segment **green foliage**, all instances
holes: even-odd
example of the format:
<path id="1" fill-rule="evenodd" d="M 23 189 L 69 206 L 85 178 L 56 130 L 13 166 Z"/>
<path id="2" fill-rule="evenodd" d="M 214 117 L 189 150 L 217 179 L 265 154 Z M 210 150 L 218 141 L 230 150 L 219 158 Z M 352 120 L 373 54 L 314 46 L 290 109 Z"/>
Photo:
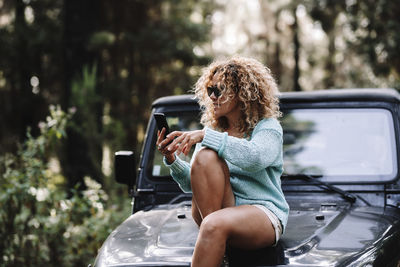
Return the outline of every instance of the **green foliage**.
<path id="1" fill-rule="evenodd" d="M 121 136 L 126 137 L 119 145 L 119 149 L 129 149 L 139 152 L 144 129 L 147 124 L 152 101 L 159 97 L 176 93 L 186 93 L 193 85 L 199 74 L 200 66 L 205 65 L 211 59 L 207 56 L 199 56 L 194 53 L 194 48 L 207 42 L 210 37 L 211 22 L 209 18 L 212 13 L 213 3 L 208 0 L 197 1 L 189 0 L 137 1 L 122 0 L 120 1 L 103 1 L 102 9 L 107 10 L 109 15 L 104 17 L 102 32 L 106 32 L 115 36 L 115 41 L 99 47 L 100 60 L 98 65 L 104 68 L 99 68 L 105 105 L 110 107 L 108 114 L 111 122 L 117 125 L 121 125 L 124 132 Z M 116 132 L 110 133 L 107 129 L 107 136 L 115 136 Z M 103 35 L 99 32 L 96 36 Z"/>
<path id="2" fill-rule="evenodd" d="M 62 168 L 69 181 L 69 187 L 73 187 L 79 182 L 83 188 L 83 177 L 87 175 L 102 183 L 103 177 L 101 170 L 103 133 L 102 132 L 102 119 L 101 121 L 102 107 L 101 98 L 97 90 L 97 69 L 96 65 L 92 67 L 85 65 L 82 71 L 82 76 L 78 77 L 71 82 L 71 93 L 70 104 L 77 112 L 70 121 L 67 127 L 68 138 L 65 143 L 61 162 Z"/>
<path id="3" fill-rule="evenodd" d="M 97 67 L 95 66 L 90 69 L 88 66 L 84 66 L 82 73 L 82 78 L 72 81 L 72 97 L 71 101 L 73 105 L 78 107 L 83 108 L 88 105 L 93 105 L 100 100 L 98 98 L 95 91 L 96 85 L 96 77 Z"/>
<path id="4" fill-rule="evenodd" d="M 400 34 L 400 22 L 399 18 L 400 6 L 398 1 L 383 0 L 373 1 L 356 1 L 348 7 L 350 23 L 356 40 L 353 44 L 354 49 L 368 60 L 373 67 L 374 72 L 378 75 L 388 76 L 392 73 L 399 81 L 400 73 Z"/>
<path id="5" fill-rule="evenodd" d="M 338 0 L 329 0 L 325 1 L 313 0 L 306 2 L 309 9 L 309 14 L 314 21 L 319 21 L 329 40 L 329 51 L 325 66 L 326 74 L 326 84 L 331 87 L 340 87 L 341 83 L 346 80 L 352 82 L 354 87 L 391 87 L 400 88 L 400 51 L 398 48 L 400 45 L 400 20 L 398 19 L 400 10 L 400 6 L 398 1 L 383 0 L 350 1 Z M 347 61 L 349 62 L 348 71 L 344 71 L 344 75 L 340 76 L 337 73 L 340 68 L 345 69 L 344 64 Z M 345 40 L 345 51 L 340 51 L 340 45 L 338 45 L 340 39 Z M 347 59 L 337 62 L 334 57 L 341 53 Z M 363 62 L 357 66 L 358 61 Z"/>
<path id="6" fill-rule="evenodd" d="M 70 121 L 68 126 L 71 127 L 87 140 L 92 139 L 95 143 L 99 144 L 101 140 L 100 130 L 99 130 L 97 114 L 95 111 L 97 106 L 101 101 L 100 97 L 96 91 L 96 77 L 97 69 L 96 65 L 91 68 L 84 66 L 82 73 L 82 78 L 77 79 L 72 82 L 71 97 L 70 105 L 76 109 L 76 114 Z"/>
<path id="7" fill-rule="evenodd" d="M 65 113 L 58 107 L 50 107 L 50 114 L 45 122 L 40 123 L 41 134 L 35 138 L 28 133 L 28 139 L 15 155 L 8 154 L 0 158 L 0 169 L 1 173 L 0 188 L 0 252 L 1 250 L 0 266 L 84 266 L 93 261 L 99 246 L 117 223 L 121 222 L 123 218 L 115 214 L 121 214 L 116 207 L 106 208 L 108 197 L 99 184 L 88 177 L 84 177 L 87 190 L 80 192 L 75 189 L 71 189 L 71 197 L 67 199 L 65 190 L 58 185 L 51 182 L 55 173 L 50 169 L 46 160 L 61 138 L 65 136 L 65 127 L 73 112 Z"/>
<path id="8" fill-rule="evenodd" d="M 0 133 L 0 154 L 16 150 L 15 140 L 24 141 L 26 127 L 31 125 L 33 137 L 40 133 L 33 127 L 46 115 L 48 104 L 59 103 L 63 107 L 75 106 L 77 110 L 73 120 L 73 126 L 67 129 L 68 137 L 64 150 L 59 154 L 64 175 L 72 186 L 86 175 L 101 182 L 103 177 L 100 166 L 102 158 L 102 149 L 105 144 L 112 144 L 113 148 L 139 150 L 150 111 L 150 105 L 155 98 L 175 93 L 185 93 L 190 89 L 198 75 L 201 66 L 209 62 L 207 55 L 195 55 L 194 48 L 208 42 L 211 25 L 210 17 L 214 6 L 211 0 L 194 1 L 189 0 L 136 1 L 126 0 L 114 1 L 104 0 L 95 2 L 74 0 L 36 0 L 32 1 L 18 0 L 0 0 L 0 14 L 4 19 L 0 26 L 0 124 L 5 125 Z M 39 83 L 36 87 L 30 84 L 31 78 L 35 78 Z M 109 116 L 108 125 L 103 122 L 104 116 Z M 108 113 L 104 115 L 104 108 L 108 106 Z M 88 67 L 94 65 L 98 68 Z"/>
<path id="9" fill-rule="evenodd" d="M 115 43 L 116 37 L 113 33 L 106 31 L 100 31 L 100 32 L 93 33 L 89 40 L 89 42 L 88 44 L 91 49 L 100 49 L 100 48 L 109 46 Z"/>

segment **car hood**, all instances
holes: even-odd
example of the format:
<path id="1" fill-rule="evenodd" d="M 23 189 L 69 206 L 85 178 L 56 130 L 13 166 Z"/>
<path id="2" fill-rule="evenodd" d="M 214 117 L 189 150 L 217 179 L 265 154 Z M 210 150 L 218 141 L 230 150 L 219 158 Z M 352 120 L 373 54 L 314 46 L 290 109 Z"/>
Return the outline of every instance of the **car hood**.
<path id="1" fill-rule="evenodd" d="M 191 206 L 187 203 L 182 203 L 177 205 L 169 205 L 157 207 L 148 211 L 139 211 L 129 217 L 118 227 L 112 232 L 103 245 L 96 260 L 95 266 L 115 266 L 119 265 L 140 266 L 152 265 L 167 266 L 186 266 L 191 259 L 198 232 L 198 228 L 191 216 Z"/>
<path id="2" fill-rule="evenodd" d="M 285 258 L 279 264 L 286 265 L 327 266 L 337 264 L 345 266 L 360 259 L 366 253 L 372 253 L 377 249 L 376 245 L 379 239 L 384 239 L 390 232 L 395 218 L 385 215 L 383 208 L 361 207 L 352 207 L 347 204 L 342 205 L 326 203 L 325 204 L 303 203 L 297 206 L 292 205 L 287 226 L 283 237 L 280 241 L 280 247 Z M 95 266 L 189 266 L 198 232 L 198 228 L 192 219 L 190 201 L 178 204 L 160 206 L 148 211 L 140 211 L 127 218 L 117 229 L 112 232 L 99 251 Z"/>

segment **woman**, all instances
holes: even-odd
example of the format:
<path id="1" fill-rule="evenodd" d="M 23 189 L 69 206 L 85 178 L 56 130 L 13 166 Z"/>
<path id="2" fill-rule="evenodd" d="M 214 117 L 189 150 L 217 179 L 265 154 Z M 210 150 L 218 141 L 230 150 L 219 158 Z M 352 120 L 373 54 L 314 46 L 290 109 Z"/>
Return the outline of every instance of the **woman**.
<path id="1" fill-rule="evenodd" d="M 157 145 L 159 150 L 164 156 L 164 163 L 170 167 L 172 176 L 184 192 L 193 192 L 192 205 L 192 217 L 200 227 L 191 266 L 219 266 L 224 256 L 226 245 L 247 249 L 253 249 L 276 244 L 286 226 L 289 208 L 281 188 L 280 177 L 283 171 L 282 148 L 282 129 L 277 119 L 280 115 L 277 95 L 278 89 L 269 69 L 256 60 L 240 57 L 235 57 L 225 61 L 212 63 L 206 70 L 195 85 L 195 93 L 200 105 L 204 108 L 201 121 L 205 129 L 186 132 L 174 131 L 164 138 L 165 129 L 158 133 Z M 188 154 L 194 144 L 196 147 L 190 164 L 177 157 L 180 153 Z"/>

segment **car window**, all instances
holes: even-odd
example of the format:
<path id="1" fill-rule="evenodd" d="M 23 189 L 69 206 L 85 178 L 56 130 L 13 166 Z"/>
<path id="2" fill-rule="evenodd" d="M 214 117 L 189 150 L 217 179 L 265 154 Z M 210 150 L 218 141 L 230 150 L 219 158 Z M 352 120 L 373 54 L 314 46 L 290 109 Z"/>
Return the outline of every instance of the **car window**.
<path id="1" fill-rule="evenodd" d="M 170 132 L 175 131 L 188 131 L 195 130 L 203 128 L 199 121 L 199 117 L 197 113 L 193 112 L 183 112 L 179 114 L 166 114 L 167 121 L 170 129 Z M 152 168 L 152 177 L 164 176 L 168 176 L 170 173 L 169 169 L 164 165 L 163 160 L 162 154 L 159 152 L 154 143 L 154 156 Z M 194 151 L 194 145 L 187 157 L 182 152 L 179 157 L 185 161 L 190 162 L 191 157 Z"/>
<path id="2" fill-rule="evenodd" d="M 323 175 L 329 182 L 370 181 L 383 181 L 393 179 L 397 172 L 396 148 L 392 114 L 387 109 L 348 108 L 346 109 L 298 109 L 287 112 L 281 121 L 284 132 L 284 169 L 287 174 L 298 174 Z"/>
<path id="3" fill-rule="evenodd" d="M 384 181 L 393 179 L 397 171 L 397 165 L 396 148 L 392 114 L 387 109 L 359 108 L 336 109 L 330 108 L 322 109 L 305 109 L 283 110 L 284 115 L 280 120 L 283 128 L 284 136 L 283 154 L 284 160 L 284 172 L 288 174 L 296 174 L 323 175 L 325 180 L 331 182 L 353 182 Z M 186 131 L 204 128 L 199 122 L 199 115 L 195 112 L 183 112 L 178 114 L 166 114 L 171 131 L 178 130 Z M 169 169 L 163 164 L 161 155 L 154 144 L 154 150 L 151 170 L 153 177 L 169 176 Z M 189 163 L 194 150 L 194 146 L 188 156 L 181 154 L 180 158 Z"/>

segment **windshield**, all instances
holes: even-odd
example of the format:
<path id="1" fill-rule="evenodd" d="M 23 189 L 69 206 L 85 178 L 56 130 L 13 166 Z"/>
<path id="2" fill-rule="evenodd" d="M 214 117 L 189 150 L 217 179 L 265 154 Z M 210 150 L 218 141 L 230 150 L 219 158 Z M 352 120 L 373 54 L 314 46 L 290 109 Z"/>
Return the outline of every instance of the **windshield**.
<path id="1" fill-rule="evenodd" d="M 382 181 L 393 179 L 397 172 L 396 165 L 397 160 L 395 139 L 392 114 L 386 109 L 349 108 L 347 109 L 298 109 L 287 112 L 281 122 L 284 129 L 284 145 L 285 173 L 292 174 L 299 173 L 313 175 L 322 175 L 331 182 Z"/>
<path id="2" fill-rule="evenodd" d="M 397 172 L 397 165 L 396 148 L 392 114 L 386 109 L 353 108 L 341 109 L 323 108 L 325 109 L 296 109 L 283 112 L 284 116 L 280 119 L 284 134 L 284 169 L 286 174 L 302 174 L 323 176 L 323 180 L 330 182 L 375 182 L 392 180 Z M 193 130 L 202 128 L 199 122 L 199 115 L 195 112 L 184 112 L 177 114 L 166 114 L 168 123 L 172 131 L 177 130 Z M 156 148 L 154 143 L 154 149 L 152 165 L 152 177 L 169 176 L 169 169 L 164 166 L 161 155 Z M 189 162 L 191 157 L 191 152 L 188 157 L 181 154 L 181 158 Z"/>

